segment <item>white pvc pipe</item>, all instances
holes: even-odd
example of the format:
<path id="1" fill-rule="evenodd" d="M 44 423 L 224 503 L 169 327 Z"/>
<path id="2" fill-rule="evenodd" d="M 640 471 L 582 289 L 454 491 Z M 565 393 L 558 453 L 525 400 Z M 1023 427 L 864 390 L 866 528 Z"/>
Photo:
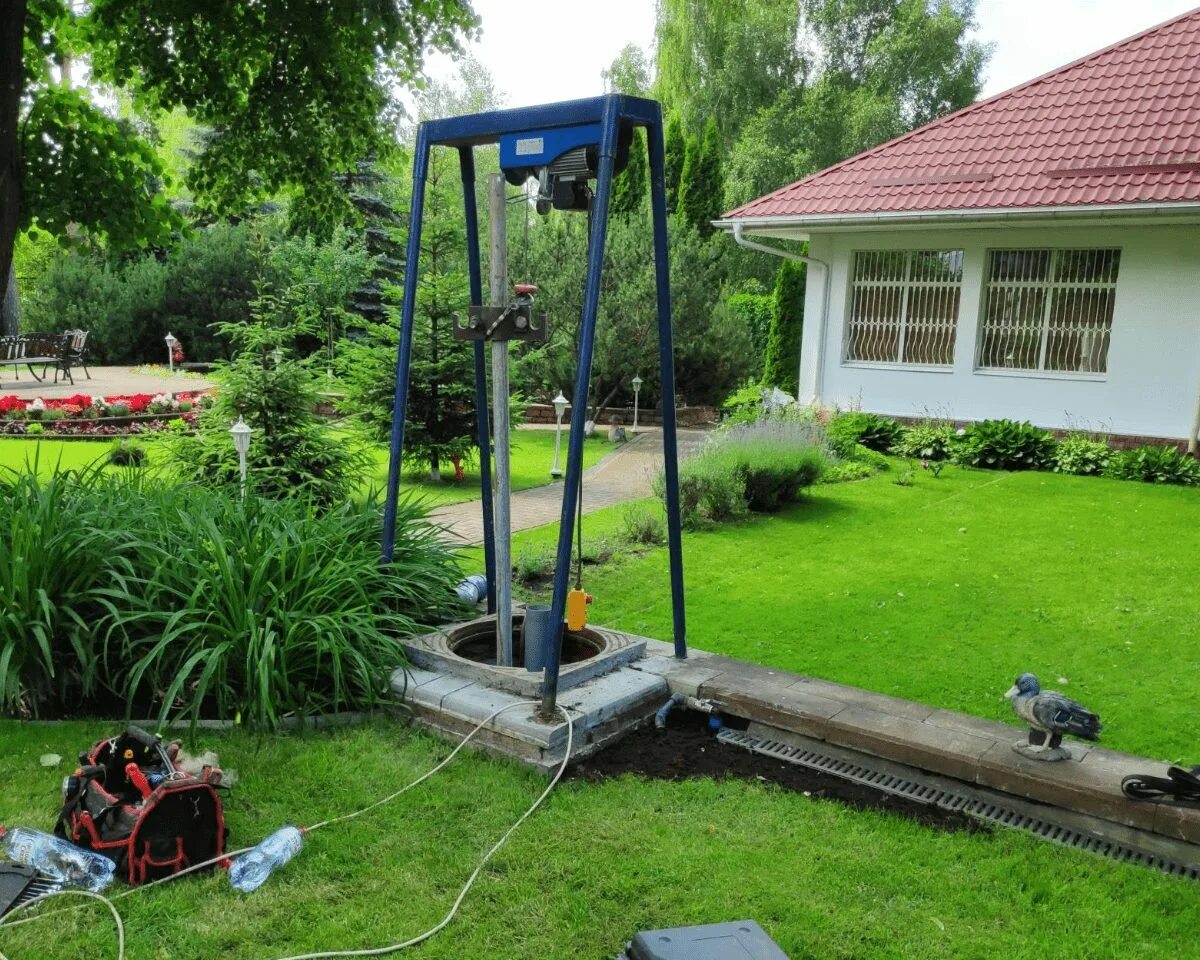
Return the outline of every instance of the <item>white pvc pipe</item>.
<path id="1" fill-rule="evenodd" d="M 1194 420 L 1188 439 L 1188 452 L 1193 455 L 1197 454 L 1198 442 L 1198 436 L 1200 436 L 1200 393 L 1198 393 Z"/>
<path id="2" fill-rule="evenodd" d="M 823 271 L 823 284 L 821 309 L 818 316 L 818 354 L 813 394 L 809 402 L 822 403 L 823 378 L 825 362 L 825 341 L 831 289 L 831 272 L 829 264 L 825 261 L 746 239 L 743 235 L 744 224 L 739 222 L 733 224 L 733 236 L 737 244 L 748 249 L 773 255 L 782 258 L 819 266 Z M 798 368 L 797 386 L 801 381 L 801 372 Z"/>

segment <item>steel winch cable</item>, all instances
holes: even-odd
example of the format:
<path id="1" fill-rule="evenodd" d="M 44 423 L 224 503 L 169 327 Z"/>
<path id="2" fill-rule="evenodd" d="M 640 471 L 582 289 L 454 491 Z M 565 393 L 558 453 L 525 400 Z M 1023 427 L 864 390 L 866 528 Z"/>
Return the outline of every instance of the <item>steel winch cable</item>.
<path id="1" fill-rule="evenodd" d="M 502 848 L 512 835 L 543 803 L 564 775 L 573 747 L 573 718 L 562 705 L 556 705 L 567 723 L 567 737 L 563 758 L 547 787 L 484 855 L 463 886 L 448 912 L 438 924 L 411 939 L 380 947 L 326 951 L 283 957 L 276 960 L 321 960 L 327 958 L 383 956 L 417 945 L 433 937 L 452 922 L 464 900 L 488 862 Z M 118 940 L 117 960 L 125 960 L 125 934 L 123 921 L 113 902 L 251 851 L 251 846 L 199 863 L 176 873 L 125 891 L 110 898 L 97 893 L 72 889 L 58 891 L 30 900 L 0 919 L 0 929 L 43 920 L 78 908 L 67 908 L 13 920 L 16 914 L 60 896 L 76 895 L 103 902 L 112 914 L 117 928 Z M 477 724 L 442 761 L 402 788 L 360 809 L 300 829 L 303 834 L 350 820 L 391 802 L 439 772 L 488 724 L 501 714 L 521 706 L 537 705 L 537 701 L 519 701 L 497 709 Z M 1 951 L 0 960 L 10 960 Z"/>

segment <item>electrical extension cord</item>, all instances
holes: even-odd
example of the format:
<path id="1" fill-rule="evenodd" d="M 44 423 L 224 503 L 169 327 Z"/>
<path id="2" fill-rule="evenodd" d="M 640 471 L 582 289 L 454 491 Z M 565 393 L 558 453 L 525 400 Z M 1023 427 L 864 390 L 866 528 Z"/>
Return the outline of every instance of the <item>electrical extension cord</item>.
<path id="1" fill-rule="evenodd" d="M 276 960 L 323 960 L 334 958 L 383 956 L 417 945 L 433 937 L 451 923 L 482 870 L 513 834 L 542 804 L 560 781 L 565 772 L 573 746 L 573 718 L 563 706 L 556 705 L 567 721 L 567 739 L 563 760 L 546 788 L 529 807 L 485 854 L 463 886 L 446 916 L 432 928 L 408 940 L 381 947 L 317 952 L 278 958 Z M 67 889 L 44 895 L 26 902 L 0 919 L 0 929 L 38 921 L 78 908 L 67 908 L 16 920 L 11 919 L 19 913 L 59 896 L 75 895 L 103 902 L 113 915 L 118 937 L 117 960 L 125 960 L 125 935 L 123 921 L 114 902 L 163 883 L 172 881 L 225 860 L 231 860 L 254 849 L 253 845 L 192 866 L 176 873 L 125 891 L 111 898 L 93 892 Z M 507 710 L 529 705 L 534 701 L 519 701 L 496 710 L 478 724 L 460 741 L 449 755 L 424 774 L 395 792 L 356 811 L 322 821 L 301 830 L 305 835 L 322 828 L 353 819 L 390 802 L 427 780 L 449 764 L 464 746 L 490 722 Z M 9 960 L 4 953 L 0 951 L 0 960 Z"/>

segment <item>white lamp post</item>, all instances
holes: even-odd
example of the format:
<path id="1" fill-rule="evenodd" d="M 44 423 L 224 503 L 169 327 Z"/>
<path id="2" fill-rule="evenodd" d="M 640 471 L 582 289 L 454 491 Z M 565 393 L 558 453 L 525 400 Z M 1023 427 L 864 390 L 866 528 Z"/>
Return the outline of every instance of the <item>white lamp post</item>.
<path id="1" fill-rule="evenodd" d="M 632 434 L 637 432 L 639 407 L 639 392 L 644 380 L 638 376 L 636 374 L 632 381 L 632 384 L 635 396 L 633 421 L 631 430 Z"/>
<path id="2" fill-rule="evenodd" d="M 553 465 L 551 471 L 551 477 L 556 479 L 562 476 L 560 465 L 561 431 L 563 417 L 569 405 L 568 401 L 560 390 L 553 402 L 556 418 L 556 433 Z"/>
<path id="3" fill-rule="evenodd" d="M 165 340 L 168 352 L 169 370 L 172 375 L 174 371 L 174 350 L 177 340 L 169 331 L 165 338 Z"/>
<path id="4" fill-rule="evenodd" d="M 237 422 L 233 424 L 230 430 L 235 448 L 238 454 L 241 486 L 241 495 L 244 500 L 246 491 L 247 473 L 247 457 L 249 449 L 252 430 L 240 415 Z"/>

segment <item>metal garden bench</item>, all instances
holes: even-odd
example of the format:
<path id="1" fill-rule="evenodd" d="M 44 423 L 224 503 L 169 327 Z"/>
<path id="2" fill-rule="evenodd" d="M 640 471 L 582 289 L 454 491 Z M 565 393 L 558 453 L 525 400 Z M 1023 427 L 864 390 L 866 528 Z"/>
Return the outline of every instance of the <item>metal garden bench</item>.
<path id="1" fill-rule="evenodd" d="M 61 371 L 73 386 L 71 367 L 75 353 L 76 331 L 55 334 L 36 333 L 0 337 L 0 366 L 10 366 L 14 368 L 14 378 L 19 380 L 19 366 L 26 366 L 37 381 L 42 381 L 51 366 L 55 369 L 55 384 Z M 82 348 L 80 348 L 76 362 L 82 363 Z M 42 375 L 38 376 L 35 366 L 42 366 Z"/>

